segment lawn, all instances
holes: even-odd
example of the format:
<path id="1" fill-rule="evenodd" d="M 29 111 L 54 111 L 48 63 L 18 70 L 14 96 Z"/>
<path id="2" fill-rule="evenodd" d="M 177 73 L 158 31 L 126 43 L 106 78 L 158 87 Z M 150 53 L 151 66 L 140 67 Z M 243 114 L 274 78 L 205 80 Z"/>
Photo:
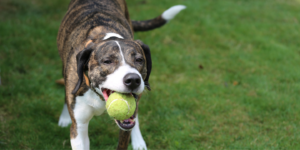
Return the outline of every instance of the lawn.
<path id="1" fill-rule="evenodd" d="M 138 20 L 149 19 L 159 15 L 165 10 L 173 5 L 180 4 L 186 5 L 187 9 L 183 11 L 164 27 L 148 32 L 140 32 L 135 34 L 135 39 L 140 39 L 151 47 L 153 68 L 150 80 L 152 91 L 145 91 L 139 106 L 139 117 L 142 133 L 149 149 L 300 149 L 300 101 L 300 62 L 300 0 L 139 0 L 127 0 L 131 19 Z M 69 0 L 53 0 L 49 1 L 33 0 L 0 0 L 0 148 L 5 149 L 70 149 L 69 128 L 58 128 L 58 119 L 64 104 L 64 87 L 56 84 L 55 80 L 62 77 L 61 72 L 62 65 L 56 46 L 56 38 L 59 26 L 68 6 Z M 102 116 L 94 117 L 90 123 L 89 134 L 92 149 L 115 149 L 118 141 L 118 128 L 105 112 Z"/>

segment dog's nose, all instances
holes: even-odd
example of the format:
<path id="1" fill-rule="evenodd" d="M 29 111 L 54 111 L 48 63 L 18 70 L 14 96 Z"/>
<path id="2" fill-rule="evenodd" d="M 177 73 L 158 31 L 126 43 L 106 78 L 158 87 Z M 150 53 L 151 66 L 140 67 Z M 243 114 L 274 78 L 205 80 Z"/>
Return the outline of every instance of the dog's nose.
<path id="1" fill-rule="evenodd" d="M 127 87 L 131 90 L 133 90 L 137 88 L 141 83 L 141 80 L 139 75 L 135 73 L 128 73 L 123 79 L 123 81 L 126 87 Z"/>

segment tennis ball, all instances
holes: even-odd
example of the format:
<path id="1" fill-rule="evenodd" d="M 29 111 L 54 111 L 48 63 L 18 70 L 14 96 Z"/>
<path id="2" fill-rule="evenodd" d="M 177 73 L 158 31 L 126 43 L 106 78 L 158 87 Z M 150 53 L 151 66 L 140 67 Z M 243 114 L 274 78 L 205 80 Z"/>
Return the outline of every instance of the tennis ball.
<path id="1" fill-rule="evenodd" d="M 106 103 L 106 108 L 109 115 L 110 116 L 117 120 L 124 120 L 128 119 L 134 114 L 136 107 L 136 102 L 134 97 L 130 94 L 125 94 L 114 92 L 109 97 Z"/>

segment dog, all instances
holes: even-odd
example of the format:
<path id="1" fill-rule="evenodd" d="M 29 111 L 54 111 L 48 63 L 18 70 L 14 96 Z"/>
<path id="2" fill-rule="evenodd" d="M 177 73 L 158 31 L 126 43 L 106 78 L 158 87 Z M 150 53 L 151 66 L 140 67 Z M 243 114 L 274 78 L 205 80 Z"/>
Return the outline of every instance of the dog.
<path id="1" fill-rule="evenodd" d="M 149 47 L 140 40 L 134 40 L 133 33 L 139 31 L 146 31 L 157 28 L 165 24 L 186 7 L 182 5 L 176 5 L 167 10 L 161 15 L 151 20 L 139 21 L 131 21 L 125 0 L 71 0 L 68 10 L 61 23 L 57 38 L 58 51 L 63 63 L 63 73 L 65 88 L 65 103 L 59 121 L 59 126 L 66 127 L 71 123 L 70 132 L 71 143 L 72 149 L 81 150 L 89 150 L 88 124 L 92 117 L 100 115 L 106 110 L 105 105 L 110 94 L 114 92 L 127 93 L 135 97 L 137 105 L 145 88 L 150 89 L 149 78 L 152 67 L 151 55 Z M 118 149 L 127 149 L 130 136 L 131 135 L 133 149 L 147 149 L 146 145 L 139 128 L 138 109 L 136 109 L 135 114 L 126 120 L 114 120 L 120 129 Z"/>

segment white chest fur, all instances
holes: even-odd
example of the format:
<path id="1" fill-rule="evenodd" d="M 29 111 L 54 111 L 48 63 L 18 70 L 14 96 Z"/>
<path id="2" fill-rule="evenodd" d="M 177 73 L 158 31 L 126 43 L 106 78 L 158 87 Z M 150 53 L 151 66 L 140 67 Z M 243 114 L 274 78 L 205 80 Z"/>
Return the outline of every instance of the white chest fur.
<path id="1" fill-rule="evenodd" d="M 106 103 L 106 102 L 101 100 L 96 93 L 95 93 L 90 89 L 82 96 L 78 96 L 76 97 L 76 101 L 74 111 L 75 118 L 89 118 L 95 115 L 97 116 L 102 114 L 106 109 L 105 107 Z"/>
<path id="2" fill-rule="evenodd" d="M 89 148 L 88 127 L 89 122 L 91 118 L 95 115 L 100 115 L 106 110 L 105 106 L 106 102 L 101 100 L 96 93 L 89 89 L 83 96 L 77 96 L 75 105 L 74 110 L 73 109 L 75 119 L 77 124 L 76 126 L 77 134 L 78 134 L 76 138 L 71 140 L 72 149 L 88 150 Z"/>

